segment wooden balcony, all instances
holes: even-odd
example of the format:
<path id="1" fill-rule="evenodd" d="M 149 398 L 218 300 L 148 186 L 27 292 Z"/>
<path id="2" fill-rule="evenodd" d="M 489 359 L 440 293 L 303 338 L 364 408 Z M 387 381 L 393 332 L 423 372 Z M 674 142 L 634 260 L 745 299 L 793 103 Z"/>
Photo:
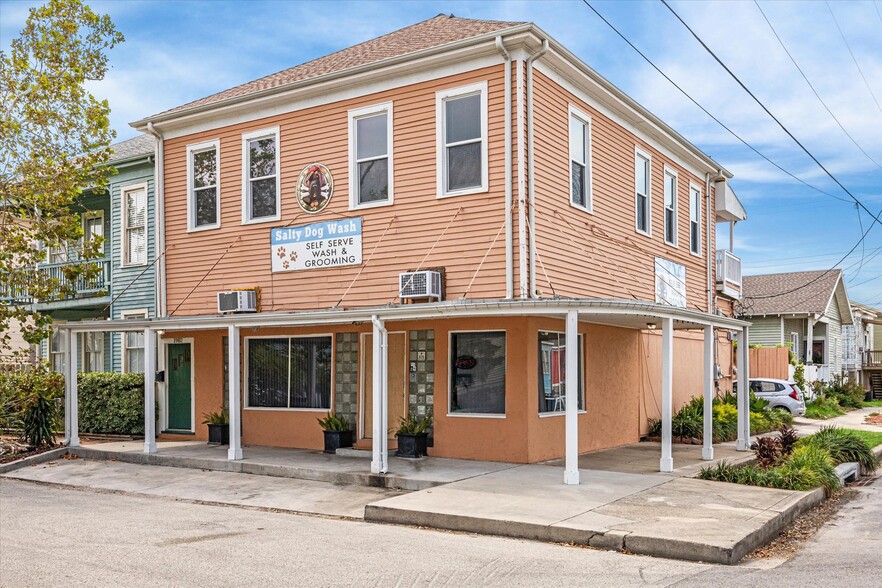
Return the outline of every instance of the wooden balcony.
<path id="1" fill-rule="evenodd" d="M 741 259 L 727 250 L 717 250 L 715 258 L 716 260 L 716 286 L 717 292 L 725 296 L 735 299 L 740 299 L 742 290 L 742 264 Z"/>
<path id="2" fill-rule="evenodd" d="M 882 351 L 865 351 L 863 359 L 863 366 L 873 368 L 882 368 Z"/>

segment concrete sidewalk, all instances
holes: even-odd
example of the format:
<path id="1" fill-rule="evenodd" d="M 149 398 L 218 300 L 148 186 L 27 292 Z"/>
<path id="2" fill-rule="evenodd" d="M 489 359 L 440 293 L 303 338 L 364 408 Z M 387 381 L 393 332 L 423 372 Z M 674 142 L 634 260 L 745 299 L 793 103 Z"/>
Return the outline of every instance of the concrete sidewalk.
<path id="1" fill-rule="evenodd" d="M 835 426 L 841 428 L 857 429 L 858 430 L 882 432 L 882 425 L 868 424 L 864 423 L 864 418 L 871 413 L 876 412 L 882 412 L 879 407 L 865 407 L 867 408 L 857 409 L 840 416 L 829 419 L 823 420 L 808 419 L 803 417 L 794 418 L 794 428 L 802 435 L 814 434 L 823 427 Z"/>
<path id="2" fill-rule="evenodd" d="M 220 504 L 361 519 L 366 504 L 398 495 L 398 491 L 354 485 L 338 485 L 325 482 L 262 476 L 253 476 L 224 472 L 164 467 L 149 467 L 112 461 L 75 460 L 59 460 L 19 469 L 2 476 L 6 478 L 106 491 L 191 501 L 212 504 Z"/>
<path id="3" fill-rule="evenodd" d="M 364 518 L 369 521 L 404 524 L 557 542 L 572 543 L 662 557 L 727 564 L 735 563 L 748 553 L 769 541 L 798 516 L 824 499 L 824 491 L 800 492 L 745 486 L 687 478 L 590 470 L 581 470 L 581 485 L 564 486 L 560 468 L 530 464 L 384 500 L 367 505 Z"/>

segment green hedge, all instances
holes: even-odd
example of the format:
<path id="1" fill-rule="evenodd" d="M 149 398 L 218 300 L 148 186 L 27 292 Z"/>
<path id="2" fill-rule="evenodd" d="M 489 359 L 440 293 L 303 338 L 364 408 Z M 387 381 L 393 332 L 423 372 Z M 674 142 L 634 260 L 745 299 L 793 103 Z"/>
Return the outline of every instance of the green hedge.
<path id="1" fill-rule="evenodd" d="M 78 379 L 79 432 L 88 433 L 144 435 L 144 374 L 123 374 L 108 372 L 102 373 L 80 373 Z"/>
<path id="2" fill-rule="evenodd" d="M 22 428 L 26 412 L 29 406 L 33 405 L 38 397 L 57 403 L 61 406 L 64 393 L 64 379 L 62 375 L 54 372 L 49 372 L 42 369 L 36 369 L 7 374 L 0 374 L 0 428 L 17 430 Z M 59 427 L 64 414 L 58 412 L 55 427 Z"/>

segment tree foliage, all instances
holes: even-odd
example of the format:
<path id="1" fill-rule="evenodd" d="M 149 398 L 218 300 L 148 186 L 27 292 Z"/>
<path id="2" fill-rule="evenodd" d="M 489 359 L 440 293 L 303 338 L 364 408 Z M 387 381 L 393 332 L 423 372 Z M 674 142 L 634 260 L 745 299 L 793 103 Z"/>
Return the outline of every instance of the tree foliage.
<path id="1" fill-rule="evenodd" d="M 31 10 L 24 27 L 7 52 L 0 51 L 0 350 L 7 351 L 10 339 L 8 327 L 14 319 L 22 323 L 25 339 L 33 344 L 46 337 L 52 319 L 35 312 L 28 301 L 54 299 L 73 294 L 76 278 L 92 279 L 100 269 L 94 262 L 65 266 L 62 277 L 50 278 L 46 273 L 32 271 L 36 264 L 46 259 L 43 245 L 66 248 L 76 242 L 77 257 L 86 261 L 101 255 L 102 239 L 83 239 L 83 227 L 76 207 L 84 187 L 101 193 L 114 170 L 107 165 L 111 153 L 109 146 L 115 135 L 109 124 L 109 106 L 106 100 L 98 100 L 86 89 L 89 84 L 103 79 L 108 69 L 107 51 L 124 40 L 107 15 L 96 14 L 80 0 L 54 0 Z"/>

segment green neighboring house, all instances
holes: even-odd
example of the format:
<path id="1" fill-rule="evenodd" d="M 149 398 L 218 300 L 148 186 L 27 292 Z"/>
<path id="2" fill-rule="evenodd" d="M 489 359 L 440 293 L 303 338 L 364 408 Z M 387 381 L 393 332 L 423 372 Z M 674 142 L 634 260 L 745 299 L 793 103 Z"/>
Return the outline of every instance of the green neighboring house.
<path id="1" fill-rule="evenodd" d="M 102 269 L 94 279 L 77 281 L 75 295 L 64 299 L 35 301 L 36 310 L 51 315 L 55 323 L 94 319 L 147 318 L 156 316 L 155 240 L 154 167 L 155 140 L 147 134 L 112 145 L 114 153 L 110 163 L 119 172 L 111 177 L 106 193 L 85 190 L 75 211 L 82 217 L 85 239 L 100 235 L 104 237 L 103 256 L 88 263 L 98 263 Z M 79 342 L 79 370 L 86 371 L 143 372 L 143 334 L 125 334 L 83 333 Z M 48 247 L 46 260 L 37 269 L 61 278 L 64 265 L 84 263 L 79 255 L 79 244 L 68 244 L 62 247 Z M 55 369 L 61 369 L 64 348 L 55 337 L 42 346 L 42 356 L 50 360 Z"/>
<path id="2" fill-rule="evenodd" d="M 846 366 L 843 326 L 853 324 L 852 313 L 841 270 L 836 269 L 747 276 L 743 278 L 743 300 L 742 317 L 752 322 L 749 334 L 749 344 L 772 347 L 788 344 L 797 357 L 806 364 L 806 380 L 831 381 L 834 376 L 843 374 Z"/>

